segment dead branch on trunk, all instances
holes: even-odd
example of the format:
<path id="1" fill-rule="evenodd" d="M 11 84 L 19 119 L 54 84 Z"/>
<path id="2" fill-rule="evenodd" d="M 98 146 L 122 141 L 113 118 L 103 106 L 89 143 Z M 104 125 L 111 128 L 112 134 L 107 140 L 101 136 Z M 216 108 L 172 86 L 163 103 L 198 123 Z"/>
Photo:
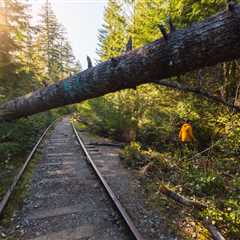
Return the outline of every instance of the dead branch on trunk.
<path id="1" fill-rule="evenodd" d="M 240 107 L 226 101 L 221 97 L 219 97 L 205 91 L 204 91 L 198 87 L 194 87 L 181 83 L 174 82 L 170 80 L 164 79 L 162 80 L 160 80 L 154 81 L 154 83 L 171 88 L 173 88 L 184 92 L 188 92 L 196 94 L 200 96 L 211 100 L 217 103 L 220 103 L 228 107 L 237 111 L 240 111 Z"/>

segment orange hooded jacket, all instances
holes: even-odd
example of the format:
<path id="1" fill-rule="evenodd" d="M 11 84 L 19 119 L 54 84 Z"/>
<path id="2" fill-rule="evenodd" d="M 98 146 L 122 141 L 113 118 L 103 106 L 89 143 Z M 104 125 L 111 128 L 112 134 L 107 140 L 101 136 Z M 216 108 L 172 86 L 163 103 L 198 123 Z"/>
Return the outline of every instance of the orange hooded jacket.
<path id="1" fill-rule="evenodd" d="M 179 133 L 179 140 L 184 143 L 185 142 L 191 142 L 195 140 L 195 138 L 194 138 L 191 124 L 187 123 L 186 123 L 182 125 Z"/>

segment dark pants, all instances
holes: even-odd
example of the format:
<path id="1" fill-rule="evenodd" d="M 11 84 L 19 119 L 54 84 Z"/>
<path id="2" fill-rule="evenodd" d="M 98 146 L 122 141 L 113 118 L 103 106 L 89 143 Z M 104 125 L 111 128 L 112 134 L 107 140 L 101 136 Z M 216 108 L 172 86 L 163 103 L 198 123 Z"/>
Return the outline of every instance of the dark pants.
<path id="1" fill-rule="evenodd" d="M 188 157 L 188 155 L 192 152 L 196 150 L 196 146 L 193 142 L 187 141 L 189 142 L 180 142 L 179 144 L 180 154 L 179 158 Z"/>

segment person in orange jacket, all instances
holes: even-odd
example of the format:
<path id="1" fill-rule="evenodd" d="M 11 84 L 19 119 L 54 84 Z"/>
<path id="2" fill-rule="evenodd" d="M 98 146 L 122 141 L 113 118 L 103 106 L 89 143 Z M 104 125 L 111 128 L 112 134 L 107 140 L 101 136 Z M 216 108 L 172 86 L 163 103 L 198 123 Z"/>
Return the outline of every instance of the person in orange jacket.
<path id="1" fill-rule="evenodd" d="M 194 144 L 192 143 L 196 142 L 196 140 L 193 134 L 193 130 L 190 121 L 186 120 L 182 125 L 179 132 L 180 150 L 180 157 L 182 157 L 190 150 L 192 151 L 197 149 L 195 148 L 198 147 Z"/>
<path id="2" fill-rule="evenodd" d="M 196 141 L 195 137 L 194 137 L 191 123 L 188 121 L 186 121 L 181 127 L 179 134 L 179 139 L 181 143 L 191 142 Z"/>

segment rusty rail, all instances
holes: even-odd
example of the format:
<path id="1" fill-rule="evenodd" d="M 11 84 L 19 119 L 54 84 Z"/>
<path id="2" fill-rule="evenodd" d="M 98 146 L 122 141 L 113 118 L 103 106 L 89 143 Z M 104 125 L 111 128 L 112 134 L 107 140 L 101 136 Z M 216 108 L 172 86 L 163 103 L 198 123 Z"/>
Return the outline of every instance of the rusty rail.
<path id="1" fill-rule="evenodd" d="M 133 236 L 136 240 L 144 240 L 144 239 L 139 232 L 135 226 L 131 219 L 122 205 L 112 190 L 109 185 L 103 177 L 88 152 L 76 129 L 72 123 L 73 130 L 81 147 L 85 154 L 89 163 L 97 176 L 104 187 L 105 190 L 111 199 L 113 203 L 117 210 L 120 214 L 130 231 Z"/>
<path id="2" fill-rule="evenodd" d="M 39 145 L 42 141 L 45 136 L 50 128 L 53 126 L 58 119 L 57 119 L 51 123 L 46 129 L 41 136 L 38 141 L 35 145 L 31 152 L 28 156 L 25 162 L 20 170 L 16 176 L 15 176 L 13 181 L 11 185 L 3 197 L 0 203 L 0 218 L 2 215 L 4 210 L 7 205 L 8 202 L 14 191 L 16 186 L 23 175 L 29 163 L 37 149 Z"/>

